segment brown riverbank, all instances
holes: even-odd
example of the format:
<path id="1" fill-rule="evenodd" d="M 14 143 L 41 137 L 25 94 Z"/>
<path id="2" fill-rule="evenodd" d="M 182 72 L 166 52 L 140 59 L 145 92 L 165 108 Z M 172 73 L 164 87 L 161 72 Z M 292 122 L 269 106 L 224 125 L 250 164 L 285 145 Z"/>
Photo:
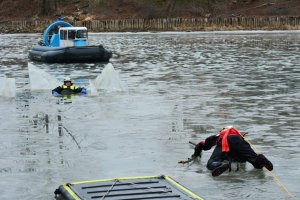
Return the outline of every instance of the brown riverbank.
<path id="1" fill-rule="evenodd" d="M 50 1 L 40 0 L 18 0 L 12 1 L 8 0 L 0 1 L 1 8 L 0 13 L 0 33 L 39 33 L 59 16 L 74 25 L 87 26 L 90 31 L 97 32 L 114 31 L 118 32 L 125 31 L 198 31 L 221 30 L 299 30 L 300 5 L 299 0 L 195 0 L 191 1 L 173 0 L 157 0 L 153 1 L 145 0 L 84 0 L 80 1 L 76 0 L 54 0 Z"/>
<path id="2" fill-rule="evenodd" d="M 124 32 L 128 31 L 132 32 L 151 31 L 213 31 L 236 30 L 300 30 L 300 17 L 229 17 L 225 18 L 170 18 L 148 19 L 135 19 L 113 20 L 101 20 L 75 21 L 68 21 L 75 26 L 85 26 L 92 32 Z M 55 21 L 51 20 L 19 20 L 17 21 L 12 21 L 0 22 L 0 27 L 1 33 L 40 33 L 51 23 Z"/>

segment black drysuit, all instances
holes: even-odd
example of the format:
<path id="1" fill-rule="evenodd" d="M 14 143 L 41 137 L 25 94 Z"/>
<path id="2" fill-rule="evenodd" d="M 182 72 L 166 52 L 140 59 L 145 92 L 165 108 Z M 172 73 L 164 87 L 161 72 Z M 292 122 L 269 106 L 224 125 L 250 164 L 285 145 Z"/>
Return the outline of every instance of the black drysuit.
<path id="1" fill-rule="evenodd" d="M 273 167 L 272 163 L 268 160 L 261 154 L 256 154 L 247 141 L 245 141 L 241 135 L 227 135 L 228 146 L 230 150 L 227 152 L 222 151 L 222 142 L 224 135 L 218 134 L 220 135 L 214 135 L 209 137 L 204 140 L 206 141 L 200 141 L 195 147 L 194 156 L 199 156 L 202 150 L 207 151 L 205 150 L 210 150 L 214 146 L 216 146 L 212 154 L 207 163 L 207 168 L 210 170 L 214 170 L 222 165 L 225 161 L 232 162 L 230 161 L 243 162 L 248 162 L 252 164 L 255 168 L 260 169 L 264 167 L 271 171 Z"/>

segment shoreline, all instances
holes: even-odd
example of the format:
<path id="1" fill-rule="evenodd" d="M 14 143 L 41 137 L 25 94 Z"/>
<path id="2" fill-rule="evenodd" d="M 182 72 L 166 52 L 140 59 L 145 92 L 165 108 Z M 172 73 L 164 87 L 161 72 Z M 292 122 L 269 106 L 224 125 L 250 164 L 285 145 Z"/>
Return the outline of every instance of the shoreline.
<path id="1" fill-rule="evenodd" d="M 114 35 L 118 35 L 129 34 L 127 35 L 133 34 L 131 35 L 138 34 L 147 34 L 152 35 L 159 34 L 163 35 L 164 34 L 168 35 L 175 34 L 177 35 L 182 34 L 182 35 L 187 34 L 199 34 L 206 35 L 210 34 L 219 35 L 225 35 L 229 34 L 238 35 L 244 35 L 265 34 L 300 34 L 300 29 L 296 29 L 298 30 L 234 30 L 214 31 L 159 31 L 155 32 L 151 31 L 144 31 L 136 32 L 138 31 L 133 32 L 127 31 L 129 32 L 89 32 L 89 35 L 108 35 L 106 34 Z M 34 36 L 41 35 L 41 33 L 34 33 L 19 32 L 15 33 L 0 33 L 0 37 L 2 35 L 12 35 L 16 36 L 21 35 L 19 36 L 28 35 L 32 35 Z"/>
<path id="2" fill-rule="evenodd" d="M 300 17 L 232 17 L 228 18 L 172 18 L 150 19 L 133 19 L 111 20 L 76 21 L 70 23 L 74 26 L 84 26 L 88 28 L 89 32 L 105 33 L 114 32 L 118 32 L 122 33 L 127 32 L 201 32 L 224 31 L 258 31 L 256 30 L 265 31 L 295 31 L 300 30 Z M 21 20 L 17 21 L 8 21 L 0 22 L 0 33 L 42 33 L 45 28 L 55 21 L 53 20 Z"/>

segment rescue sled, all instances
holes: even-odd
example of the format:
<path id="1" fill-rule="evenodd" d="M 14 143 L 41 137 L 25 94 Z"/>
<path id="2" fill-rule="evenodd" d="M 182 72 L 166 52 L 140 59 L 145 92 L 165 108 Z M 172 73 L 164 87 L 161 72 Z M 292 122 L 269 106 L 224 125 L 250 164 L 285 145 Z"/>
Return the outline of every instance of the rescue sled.
<path id="1" fill-rule="evenodd" d="M 204 199 L 192 192 L 180 184 L 170 177 L 165 175 L 159 176 L 149 176 L 135 177 L 119 178 L 87 181 L 79 182 L 67 183 L 63 185 L 59 186 L 60 187 L 54 191 L 56 199 L 65 200 L 87 200 L 94 199 L 117 200 L 131 200 L 154 199 L 168 199 L 177 200 L 175 199 L 188 200 L 193 199 L 200 200 Z"/>

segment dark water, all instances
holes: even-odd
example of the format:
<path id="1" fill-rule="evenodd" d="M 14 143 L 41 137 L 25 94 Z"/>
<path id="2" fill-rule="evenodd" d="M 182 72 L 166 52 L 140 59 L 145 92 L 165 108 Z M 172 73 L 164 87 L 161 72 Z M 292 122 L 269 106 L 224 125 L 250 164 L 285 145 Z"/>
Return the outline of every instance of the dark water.
<path id="1" fill-rule="evenodd" d="M 0 35 L 0 77 L 16 78 L 16 98 L 0 98 L 1 123 L 0 136 L 0 199 L 54 199 L 53 192 L 60 184 L 77 181 L 132 176 L 158 175 L 167 174 L 205 199 L 299 199 L 300 195 L 298 183 L 300 174 L 300 62 L 300 32 L 212 32 L 200 33 L 90 34 L 90 44 L 102 43 L 106 48 L 115 52 L 111 62 L 120 75 L 121 80 L 128 89 L 122 92 L 100 92 L 100 96 L 74 97 L 71 104 L 57 104 L 57 98 L 51 96 L 50 91 L 31 91 L 28 70 L 28 50 L 38 41 L 39 35 Z M 189 157 L 194 152 L 188 141 L 197 141 L 219 131 L 225 125 L 233 125 L 241 130 L 249 132 L 248 139 L 274 163 L 273 174 L 255 169 L 249 164 L 237 172 L 227 172 L 219 177 L 213 178 L 205 167 L 211 151 L 205 152 L 201 160 L 189 166 L 179 165 L 178 161 Z M 106 64 L 52 64 L 32 63 L 37 67 L 60 79 L 67 75 L 79 80 L 87 80 L 97 78 Z M 277 178 L 295 198 L 289 197 L 288 193 L 276 183 L 273 176 Z"/>

